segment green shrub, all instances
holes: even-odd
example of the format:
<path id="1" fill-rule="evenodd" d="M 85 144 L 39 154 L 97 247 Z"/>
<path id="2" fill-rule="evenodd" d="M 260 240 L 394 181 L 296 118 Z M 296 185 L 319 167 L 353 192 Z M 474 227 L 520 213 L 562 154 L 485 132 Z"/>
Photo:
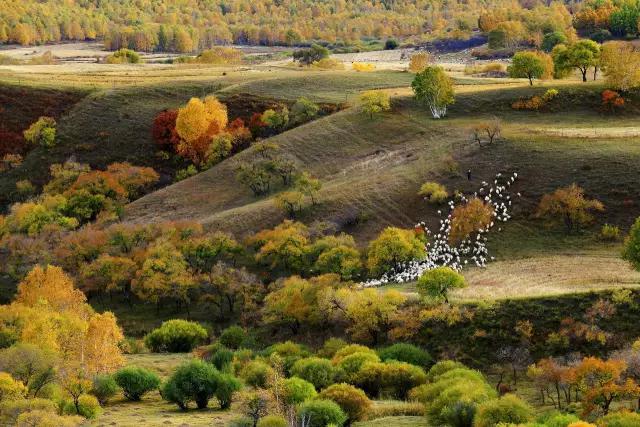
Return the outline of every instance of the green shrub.
<path id="1" fill-rule="evenodd" d="M 324 343 L 322 348 L 318 352 L 318 356 L 320 357 L 333 358 L 337 352 L 348 345 L 348 343 L 342 339 L 338 338 L 328 338 Z"/>
<path id="2" fill-rule="evenodd" d="M 163 322 L 161 326 L 145 336 L 144 341 L 146 346 L 153 352 L 190 352 L 197 346 L 205 342 L 208 336 L 207 332 L 202 326 L 197 323 L 180 319 L 176 319 Z"/>
<path id="3" fill-rule="evenodd" d="M 288 423 L 282 416 L 276 415 L 267 415 L 259 420 L 256 427 L 288 427 Z"/>
<path id="4" fill-rule="evenodd" d="M 220 335 L 219 342 L 228 348 L 235 350 L 239 349 L 247 338 L 247 334 L 245 330 L 239 326 L 235 325 L 225 329 Z"/>
<path id="5" fill-rule="evenodd" d="M 429 370 L 427 374 L 427 381 L 433 382 L 437 380 L 439 376 L 451 370 L 459 368 L 467 368 L 461 363 L 456 361 L 448 360 L 444 360 L 438 362 L 432 366 Z"/>
<path id="6" fill-rule="evenodd" d="M 225 371 L 229 370 L 229 368 L 233 360 L 234 355 L 233 351 L 223 347 L 218 349 L 215 353 L 210 356 L 209 362 L 213 364 L 218 370 Z"/>
<path id="7" fill-rule="evenodd" d="M 446 187 L 436 182 L 425 182 L 420 188 L 418 195 L 422 196 L 426 199 L 431 203 L 435 204 L 439 204 L 444 203 L 449 196 Z"/>
<path id="8" fill-rule="evenodd" d="M 298 377 L 292 377 L 281 381 L 280 386 L 281 384 L 283 398 L 284 402 L 289 405 L 296 405 L 302 403 L 307 400 L 314 398 L 317 394 L 316 390 L 313 384 Z"/>
<path id="9" fill-rule="evenodd" d="M 88 419 L 95 419 L 102 413 L 102 409 L 98 400 L 95 396 L 85 394 L 80 396 L 78 400 L 78 414 Z"/>
<path id="10" fill-rule="evenodd" d="M 603 417 L 598 420 L 598 427 L 635 427 L 640 426 L 640 414 L 633 412 L 616 412 L 607 415 Z"/>
<path id="11" fill-rule="evenodd" d="M 220 378 L 220 374 L 212 365 L 202 361 L 194 360 L 178 367 L 167 381 L 162 388 L 162 397 L 166 400 L 176 404 L 183 410 L 188 409 L 189 402 L 195 402 L 198 408 L 202 409 L 207 407 L 209 401 L 214 395 L 217 389 Z"/>
<path id="12" fill-rule="evenodd" d="M 140 61 L 140 56 L 134 51 L 126 48 L 122 48 L 117 50 L 112 54 L 106 57 L 106 62 L 110 64 L 137 63 L 141 62 Z"/>
<path id="13" fill-rule="evenodd" d="M 343 347 L 336 352 L 332 359 L 333 363 L 337 364 L 345 357 L 351 354 L 356 353 L 369 353 L 373 354 L 377 356 L 377 353 L 372 349 L 363 345 L 355 344 L 351 344 Z"/>
<path id="14" fill-rule="evenodd" d="M 620 237 L 620 231 L 619 227 L 612 225 L 604 224 L 601 229 L 600 236 L 601 240 L 608 241 L 618 241 Z"/>
<path id="15" fill-rule="evenodd" d="M 102 405 L 106 404 L 108 400 L 112 397 L 118 392 L 119 388 L 113 376 L 109 375 L 98 375 L 94 378 L 91 393 L 91 394 L 97 398 L 98 402 Z"/>
<path id="16" fill-rule="evenodd" d="M 380 359 L 377 354 L 368 352 L 358 352 L 347 355 L 336 364 L 344 372 L 345 378 L 349 383 L 355 381 L 356 376 L 364 364 L 368 362 L 380 362 Z"/>
<path id="17" fill-rule="evenodd" d="M 296 124 L 304 123 L 309 121 L 316 117 L 319 111 L 318 105 L 314 103 L 305 97 L 300 97 L 292 107 L 290 116 L 293 123 Z"/>
<path id="18" fill-rule="evenodd" d="M 336 376 L 336 370 L 329 360 L 315 357 L 301 359 L 295 362 L 291 369 L 291 374 L 301 378 L 313 384 L 317 389 L 321 389 L 333 383 Z"/>
<path id="19" fill-rule="evenodd" d="M 274 371 L 266 362 L 259 360 L 255 360 L 248 363 L 242 370 L 241 377 L 246 384 L 258 388 L 267 388 L 268 382 Z"/>
<path id="20" fill-rule="evenodd" d="M 330 400 L 312 400 L 302 403 L 298 409 L 298 418 L 302 421 L 306 422 L 302 423 L 308 427 L 325 427 L 330 425 L 341 426 L 345 423 L 348 417 L 340 407 L 338 404 Z"/>
<path id="21" fill-rule="evenodd" d="M 129 400 L 134 401 L 139 401 L 143 395 L 158 388 L 160 381 L 159 377 L 153 372 L 143 368 L 133 366 L 129 366 L 119 370 L 114 374 L 114 378 L 117 384 L 123 391 L 124 396 Z"/>
<path id="22" fill-rule="evenodd" d="M 408 394 L 409 390 L 426 382 L 426 374 L 421 368 L 404 362 L 398 362 L 392 361 L 388 363 L 365 363 L 355 377 L 355 384 L 365 390 L 369 396 L 375 397 L 383 395 L 405 400 Z"/>
<path id="23" fill-rule="evenodd" d="M 56 127 L 57 125 L 55 119 L 50 117 L 42 116 L 37 121 L 30 125 L 28 129 L 23 132 L 24 140 L 32 144 L 36 144 L 48 148 L 55 146 Z"/>
<path id="24" fill-rule="evenodd" d="M 451 406 L 446 408 L 443 412 L 443 417 L 446 421 L 448 426 L 455 427 L 468 427 L 473 425 L 474 420 L 477 408 L 474 402 L 458 401 Z"/>
<path id="25" fill-rule="evenodd" d="M 580 421 L 579 417 L 573 414 L 566 414 L 556 413 L 548 417 L 544 417 L 540 420 L 545 427 L 567 427 L 571 424 Z"/>
<path id="26" fill-rule="evenodd" d="M 221 409 L 228 409 L 231 405 L 233 399 L 233 395 L 242 388 L 242 383 L 238 379 L 231 375 L 224 373 L 220 375 L 216 390 L 215 395 L 219 402 Z"/>
<path id="27" fill-rule="evenodd" d="M 489 400 L 479 405 L 475 419 L 474 427 L 494 427 L 501 423 L 506 423 L 517 424 L 526 423 L 532 420 L 533 416 L 533 411 L 531 407 L 515 395 L 508 394 L 498 399 Z"/>
<path id="28" fill-rule="evenodd" d="M 487 384 L 480 384 L 475 382 L 457 381 L 445 388 L 439 393 L 427 404 L 426 413 L 431 424 L 436 425 L 447 425 L 457 415 L 449 410 L 460 402 L 464 402 L 467 407 L 473 406 L 474 408 L 490 399 L 495 398 L 496 394 L 494 390 Z"/>
<path id="29" fill-rule="evenodd" d="M 177 171 L 174 180 L 174 182 L 178 182 L 198 174 L 198 169 L 193 165 L 189 165 L 187 168 L 181 169 Z"/>
<path id="30" fill-rule="evenodd" d="M 362 420 L 371 409 L 372 403 L 363 391 L 349 384 L 341 383 L 343 384 L 334 384 L 328 387 L 321 392 L 318 397 L 321 399 L 325 399 L 333 401 L 338 404 L 348 417 L 348 422 L 351 423 L 357 421 Z"/>
<path id="31" fill-rule="evenodd" d="M 414 345 L 406 343 L 397 343 L 378 351 L 378 354 L 383 361 L 394 360 L 409 363 L 424 368 L 429 367 L 432 363 L 432 358 L 428 352 Z"/>

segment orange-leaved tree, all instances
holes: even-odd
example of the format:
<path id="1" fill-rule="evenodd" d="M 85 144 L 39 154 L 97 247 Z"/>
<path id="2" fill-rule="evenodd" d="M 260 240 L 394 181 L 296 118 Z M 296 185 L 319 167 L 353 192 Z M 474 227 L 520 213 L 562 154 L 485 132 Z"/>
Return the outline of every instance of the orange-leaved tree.
<path id="1" fill-rule="evenodd" d="M 586 198 L 583 189 L 575 183 L 569 186 L 557 189 L 554 193 L 544 195 L 540 201 L 536 215 L 554 221 L 561 219 L 564 223 L 567 233 L 576 232 L 580 231 L 581 227 L 589 223 L 593 220 L 592 211 L 604 211 L 604 206 L 599 200 Z"/>
<path id="2" fill-rule="evenodd" d="M 476 197 L 474 197 L 464 204 L 455 207 L 451 215 L 451 227 L 449 235 L 449 241 L 452 245 L 458 243 L 490 225 L 493 217 L 494 211 L 493 207 Z"/>

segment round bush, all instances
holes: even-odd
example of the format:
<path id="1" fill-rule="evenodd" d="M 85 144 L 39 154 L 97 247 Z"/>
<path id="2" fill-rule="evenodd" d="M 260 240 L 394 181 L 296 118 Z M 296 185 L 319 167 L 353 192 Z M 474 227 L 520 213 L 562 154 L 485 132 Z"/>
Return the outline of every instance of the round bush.
<path id="1" fill-rule="evenodd" d="M 355 344 L 351 344 L 341 348 L 341 349 L 336 352 L 332 359 L 333 363 L 338 363 L 344 358 L 349 355 L 356 353 L 369 353 L 377 355 L 377 354 L 374 350 L 362 345 Z"/>
<path id="2" fill-rule="evenodd" d="M 640 414 L 633 412 L 616 412 L 607 415 L 601 418 L 598 425 L 604 427 L 636 427 L 640 425 Z"/>
<path id="3" fill-rule="evenodd" d="M 247 338 L 247 334 L 245 330 L 239 326 L 235 325 L 225 329 L 220 335 L 219 342 L 228 348 L 235 350 L 239 349 Z"/>
<path id="4" fill-rule="evenodd" d="M 199 323 L 178 319 L 163 322 L 161 326 L 148 334 L 144 338 L 145 345 L 153 352 L 190 352 L 197 346 L 202 344 L 208 339 L 208 333 Z"/>
<path id="5" fill-rule="evenodd" d="M 425 368 L 429 367 L 432 363 L 432 358 L 428 352 L 414 345 L 405 343 L 397 343 L 379 350 L 378 354 L 383 361 L 394 360 L 402 362 L 410 363 L 410 364 Z"/>
<path id="6" fill-rule="evenodd" d="M 388 363 L 365 363 L 355 378 L 355 384 L 365 390 L 369 396 L 380 396 L 383 392 L 399 399 L 405 400 L 410 390 L 419 385 L 426 383 L 426 375 L 422 369 L 416 366 L 403 362 L 397 362 L 393 361 Z"/>
<path id="7" fill-rule="evenodd" d="M 293 376 L 297 376 L 313 384 L 317 389 L 321 389 L 333 383 L 336 373 L 335 368 L 328 359 L 312 357 L 309 358 L 301 359 L 295 362 L 291 369 L 291 373 Z"/>
<path id="8" fill-rule="evenodd" d="M 257 424 L 257 427 L 288 427 L 288 423 L 283 417 L 276 415 L 269 415 L 260 419 Z"/>
<path id="9" fill-rule="evenodd" d="M 207 407 L 210 399 L 214 396 L 219 382 L 220 374 L 212 365 L 202 361 L 194 360 L 178 367 L 162 388 L 162 397 L 168 401 L 177 404 L 180 408 L 184 410 L 188 409 L 189 402 L 195 402 L 198 408 L 202 409 Z"/>
<path id="10" fill-rule="evenodd" d="M 521 424 L 529 422 L 533 417 L 533 411 L 531 407 L 515 395 L 507 394 L 498 399 L 489 400 L 478 406 L 474 427 L 494 427 L 501 423 L 510 424 Z"/>
<path id="11" fill-rule="evenodd" d="M 449 425 L 455 418 L 460 418 L 462 414 L 459 413 L 462 408 L 457 412 L 451 412 L 451 408 L 455 407 L 459 402 L 464 402 L 465 406 L 464 408 L 465 412 L 477 411 L 477 405 L 487 401 L 496 397 L 496 392 L 488 384 L 471 381 L 460 380 L 439 391 L 433 391 L 434 398 L 427 403 L 427 409 L 426 414 L 429 420 L 432 425 Z"/>
<path id="12" fill-rule="evenodd" d="M 296 405 L 313 398 L 317 395 L 314 385 L 309 382 L 297 377 L 291 377 L 291 378 L 283 380 L 281 382 L 282 393 L 284 402 L 289 405 Z"/>
<path id="13" fill-rule="evenodd" d="M 238 379 L 233 376 L 229 374 L 220 374 L 220 375 L 216 390 L 215 395 L 219 402 L 221 409 L 228 409 L 231 405 L 233 399 L 233 395 L 242 388 L 242 384 Z"/>
<path id="14" fill-rule="evenodd" d="M 106 404 L 108 400 L 112 397 L 118 392 L 119 388 L 113 376 L 109 375 L 98 375 L 94 378 L 91 393 L 91 394 L 97 398 L 98 402 L 102 405 Z"/>
<path id="15" fill-rule="evenodd" d="M 448 360 L 444 360 L 438 362 L 431 367 L 427 373 L 427 377 L 428 381 L 433 382 L 441 375 L 451 370 L 458 368 L 467 368 L 461 363 L 456 361 Z"/>
<path id="16" fill-rule="evenodd" d="M 78 400 L 78 414 L 88 419 L 93 419 L 98 417 L 102 413 L 102 409 L 99 403 L 97 398 L 94 396 L 85 394 L 80 396 Z"/>
<path id="17" fill-rule="evenodd" d="M 129 366 L 121 369 L 114 374 L 114 379 L 119 387 L 123 390 L 123 394 L 128 400 L 139 401 L 143 395 L 158 388 L 160 381 L 159 377 L 152 371 L 142 368 L 133 366 Z"/>
<path id="18" fill-rule="evenodd" d="M 350 354 L 340 360 L 337 365 L 345 373 L 345 377 L 348 382 L 353 382 L 357 374 L 365 363 L 370 362 L 380 362 L 380 358 L 375 353 L 367 352 L 358 352 L 356 353 Z"/>
<path id="19" fill-rule="evenodd" d="M 330 400 L 310 400 L 300 405 L 298 409 L 298 417 L 301 421 L 303 420 L 307 421 L 305 425 L 309 427 L 325 427 L 329 425 L 343 426 L 347 419 L 347 416 L 338 404 Z"/>
<path id="20" fill-rule="evenodd" d="M 366 414 L 371 410 L 372 405 L 371 401 L 362 390 L 348 384 L 343 383 L 341 384 L 334 384 L 326 388 L 319 394 L 319 398 L 333 401 L 338 404 L 348 417 L 349 424 L 350 423 L 363 419 Z"/>
<path id="21" fill-rule="evenodd" d="M 33 426 L 44 427 L 76 427 L 83 424 L 83 419 L 78 416 L 62 416 L 55 413 L 43 410 L 32 410 L 34 411 L 24 412 L 17 416 L 15 424 L 16 427 L 29 427 Z"/>
<path id="22" fill-rule="evenodd" d="M 270 377 L 273 375 L 273 369 L 266 362 L 259 360 L 255 360 L 248 363 L 241 372 L 241 377 L 246 384 L 258 388 L 266 388 Z"/>

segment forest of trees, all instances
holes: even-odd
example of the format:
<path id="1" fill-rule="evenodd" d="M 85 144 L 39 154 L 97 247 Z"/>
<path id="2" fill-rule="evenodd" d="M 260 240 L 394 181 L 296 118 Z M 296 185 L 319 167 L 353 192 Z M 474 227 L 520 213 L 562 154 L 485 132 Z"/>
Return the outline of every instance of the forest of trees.
<path id="1" fill-rule="evenodd" d="M 557 30 L 570 38 L 576 29 L 587 36 L 598 32 L 599 37 L 637 35 L 639 7 L 631 2 L 596 1 L 581 3 L 554 3 L 508 0 L 435 2 L 423 0 L 358 0 L 354 1 L 334 0 L 309 4 L 303 0 L 264 1 L 230 0 L 222 2 L 203 1 L 117 0 L 108 2 L 85 0 L 70 1 L 54 0 L 46 2 L 15 0 L 7 0 L 0 12 L 0 43 L 14 43 L 30 45 L 64 41 L 104 40 L 107 48 L 114 50 L 124 47 L 141 51 L 169 51 L 187 53 L 221 44 L 280 45 L 300 45 L 318 41 L 341 45 L 356 45 L 363 40 L 395 37 L 408 42 L 418 43 L 435 38 L 468 38 L 475 29 L 487 33 L 497 29 L 506 33 L 507 44 L 523 40 L 532 43 L 541 43 L 543 35 Z"/>

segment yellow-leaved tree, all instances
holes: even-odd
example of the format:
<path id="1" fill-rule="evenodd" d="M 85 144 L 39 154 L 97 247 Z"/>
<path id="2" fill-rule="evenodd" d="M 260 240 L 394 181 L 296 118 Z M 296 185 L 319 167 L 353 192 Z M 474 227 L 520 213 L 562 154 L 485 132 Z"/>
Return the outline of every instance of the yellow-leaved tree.
<path id="1" fill-rule="evenodd" d="M 197 165 L 199 165 L 205 162 L 214 136 L 220 134 L 226 127 L 228 123 L 228 118 L 227 109 L 225 105 L 219 102 L 215 96 L 209 96 L 202 100 L 198 98 L 193 98 L 183 107 L 178 110 L 178 114 L 176 120 L 176 131 L 181 140 L 177 147 L 178 154 L 191 160 Z"/>

